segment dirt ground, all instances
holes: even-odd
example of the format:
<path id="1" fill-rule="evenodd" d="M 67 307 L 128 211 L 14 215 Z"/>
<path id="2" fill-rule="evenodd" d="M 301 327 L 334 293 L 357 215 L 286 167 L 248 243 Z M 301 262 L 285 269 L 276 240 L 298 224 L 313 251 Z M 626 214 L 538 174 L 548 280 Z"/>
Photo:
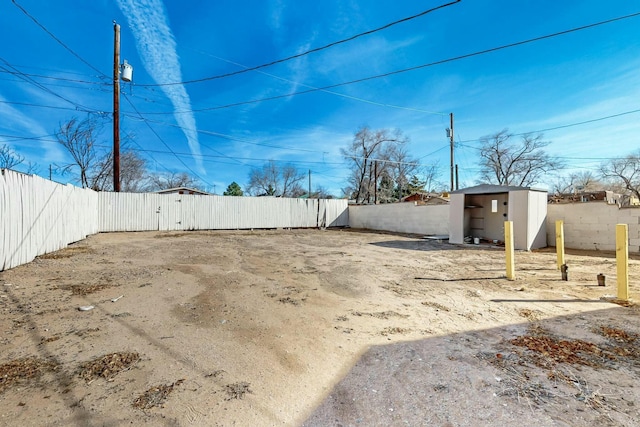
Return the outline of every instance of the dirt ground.
<path id="1" fill-rule="evenodd" d="M 26 265 L 0 273 L 0 426 L 115 426 L 124 425 L 191 426 L 572 426 L 640 426 L 640 311 L 636 306 L 624 307 L 601 298 L 616 294 L 615 259 L 610 253 L 568 253 L 569 281 L 562 281 L 552 251 L 516 252 L 516 281 L 506 280 L 503 249 L 473 245 L 457 246 L 424 238 L 344 230 L 263 230 L 259 231 L 110 233 L 96 235 Z M 638 297 L 639 260 L 630 261 L 631 297 Z M 606 287 L 597 286 L 596 274 L 606 275 Z"/>

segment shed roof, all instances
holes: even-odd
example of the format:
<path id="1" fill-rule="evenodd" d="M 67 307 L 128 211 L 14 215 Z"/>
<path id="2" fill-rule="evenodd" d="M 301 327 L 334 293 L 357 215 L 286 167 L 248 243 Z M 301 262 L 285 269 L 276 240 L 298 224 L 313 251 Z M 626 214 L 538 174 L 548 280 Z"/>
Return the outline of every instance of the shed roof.
<path id="1" fill-rule="evenodd" d="M 500 185 L 486 184 L 481 184 L 476 186 L 475 186 L 453 191 L 449 194 L 492 194 L 507 193 L 511 191 L 529 191 L 546 192 L 546 190 L 533 188 L 534 187 L 507 186 Z"/>

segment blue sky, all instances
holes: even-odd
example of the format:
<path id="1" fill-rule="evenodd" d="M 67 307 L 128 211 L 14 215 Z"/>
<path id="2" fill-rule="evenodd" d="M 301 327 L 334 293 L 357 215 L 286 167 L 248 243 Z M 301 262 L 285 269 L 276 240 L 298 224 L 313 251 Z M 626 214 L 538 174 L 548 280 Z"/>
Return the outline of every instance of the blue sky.
<path id="1" fill-rule="evenodd" d="M 134 84 L 122 83 L 121 138 L 148 160 L 151 171 L 187 172 L 199 176 L 209 190 L 221 194 L 232 180 L 245 187 L 250 170 L 270 160 L 293 164 L 306 173 L 311 169 L 313 186 L 321 185 L 339 197 L 349 169 L 340 153 L 360 126 L 401 129 L 410 139 L 409 152 L 425 166 L 439 165 L 443 183 L 449 180 L 449 152 L 446 131 L 451 111 L 455 116 L 456 162 L 459 166 L 461 186 L 476 184 L 479 138 L 508 127 L 514 134 L 543 130 L 550 154 L 563 157 L 573 171 L 596 170 L 601 162 L 640 149 L 640 70 L 640 16 L 492 52 L 321 91 L 289 96 L 282 95 L 343 83 L 449 59 L 640 12 L 640 2 L 582 0 L 550 1 L 466 0 L 375 33 L 286 62 L 224 78 L 208 78 L 267 63 L 335 42 L 446 3 L 442 1 L 333 0 L 306 2 L 287 0 L 182 1 L 164 0 L 114 0 L 78 1 L 6 0 L 0 6 L 0 33 L 4 42 L 0 55 L 0 144 L 7 144 L 39 167 L 41 175 L 48 176 L 49 165 L 69 163 L 69 157 L 52 135 L 61 123 L 74 117 L 85 118 L 88 111 L 109 116 L 112 110 L 113 19 L 121 25 L 121 57 L 134 66 Z M 105 151 L 113 144 L 108 126 L 99 140 Z M 56 181 L 69 181 L 71 176 L 53 176 Z M 205 81 L 160 86 L 201 79 Z"/>

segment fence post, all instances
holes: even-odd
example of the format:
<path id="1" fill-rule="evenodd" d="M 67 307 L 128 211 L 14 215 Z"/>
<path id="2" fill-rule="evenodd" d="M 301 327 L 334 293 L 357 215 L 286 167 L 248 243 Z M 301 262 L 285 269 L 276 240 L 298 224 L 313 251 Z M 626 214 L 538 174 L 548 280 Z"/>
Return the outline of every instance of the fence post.
<path id="1" fill-rule="evenodd" d="M 513 221 L 505 221 L 504 225 L 505 233 L 505 241 L 506 263 L 506 273 L 507 279 L 511 280 L 515 279 L 514 252 Z"/>
<path id="2" fill-rule="evenodd" d="M 556 220 L 556 242 L 557 264 L 557 269 L 560 270 L 565 263 L 564 238 L 564 233 L 563 220 Z"/>
<path id="3" fill-rule="evenodd" d="M 628 300 L 629 296 L 628 287 L 628 228 L 627 224 L 616 224 L 616 255 L 617 273 L 618 295 L 618 299 L 623 300 Z"/>

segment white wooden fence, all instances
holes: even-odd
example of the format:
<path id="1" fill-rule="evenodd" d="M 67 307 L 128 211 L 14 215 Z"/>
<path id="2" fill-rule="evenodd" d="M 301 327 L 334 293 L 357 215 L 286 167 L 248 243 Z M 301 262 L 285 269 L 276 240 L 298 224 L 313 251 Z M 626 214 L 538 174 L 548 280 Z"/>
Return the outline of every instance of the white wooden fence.
<path id="1" fill-rule="evenodd" d="M 95 192 L 68 185 L 62 185 L 37 177 L 6 170 L 2 170 L 0 177 L 0 232 L 1 236 L 0 253 L 0 270 L 14 267 L 31 261 L 38 255 L 64 248 L 69 243 L 83 239 L 88 235 L 99 232 L 97 217 L 98 201 Z"/>
<path id="2" fill-rule="evenodd" d="M 329 200 L 257 197 L 243 197 L 142 193 L 106 193 L 96 193 L 99 201 L 99 217 L 100 231 L 186 230 L 272 228 L 295 228 L 348 226 L 347 200 Z"/>
<path id="3" fill-rule="evenodd" d="M 32 261 L 36 256 L 64 248 L 70 243 L 84 239 L 88 235 L 100 232 L 127 231 L 277 228 L 293 228 L 349 226 L 347 200 L 332 200 L 214 196 L 143 193 L 99 193 L 69 185 L 58 184 L 39 177 L 2 169 L 0 177 L 0 271 Z"/>

